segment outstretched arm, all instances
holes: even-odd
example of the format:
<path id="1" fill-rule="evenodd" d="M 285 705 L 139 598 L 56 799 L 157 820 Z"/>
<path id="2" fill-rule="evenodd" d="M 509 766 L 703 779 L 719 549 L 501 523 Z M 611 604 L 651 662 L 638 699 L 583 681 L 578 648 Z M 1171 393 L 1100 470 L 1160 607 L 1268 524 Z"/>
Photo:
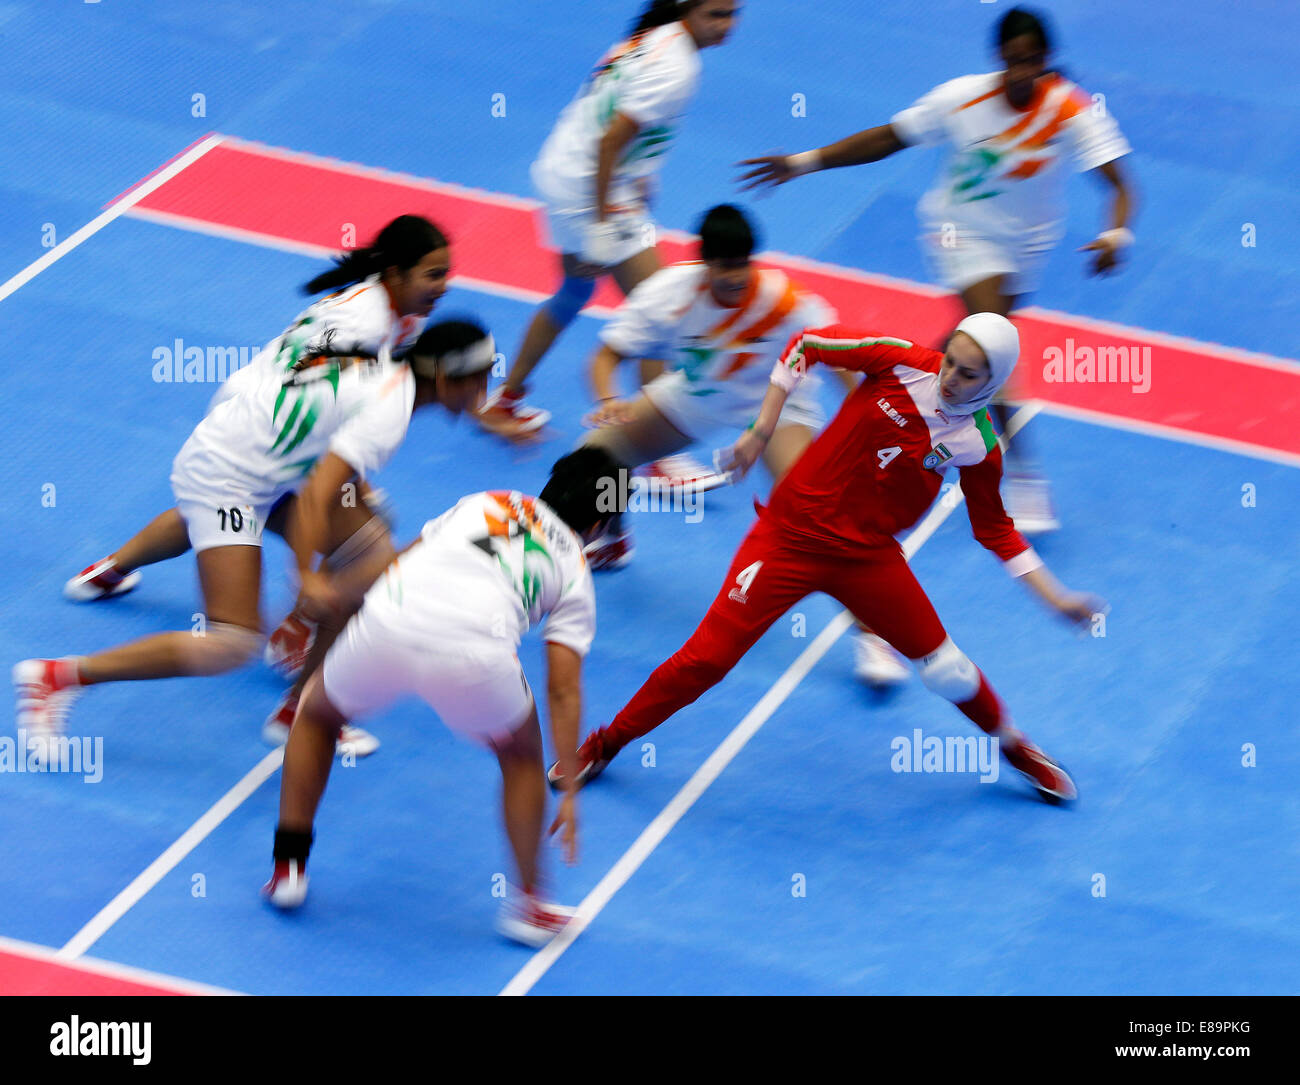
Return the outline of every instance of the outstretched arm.
<path id="1" fill-rule="evenodd" d="M 901 150 L 906 146 L 890 123 L 862 131 L 824 147 L 794 155 L 765 156 L 741 161 L 738 165 L 755 167 L 738 179 L 746 190 L 756 187 L 780 185 L 802 174 L 878 161 Z"/>
<path id="2" fill-rule="evenodd" d="M 1113 160 L 1087 172 L 1100 176 L 1109 187 L 1112 195 L 1110 228 L 1100 233 L 1094 241 L 1081 247 L 1079 251 L 1094 251 L 1098 254 L 1091 267 L 1091 274 L 1104 274 L 1119 265 L 1121 252 L 1133 243 L 1133 234 L 1128 225 L 1133 215 L 1135 199 L 1125 176 L 1120 169 L 1118 160 Z"/>

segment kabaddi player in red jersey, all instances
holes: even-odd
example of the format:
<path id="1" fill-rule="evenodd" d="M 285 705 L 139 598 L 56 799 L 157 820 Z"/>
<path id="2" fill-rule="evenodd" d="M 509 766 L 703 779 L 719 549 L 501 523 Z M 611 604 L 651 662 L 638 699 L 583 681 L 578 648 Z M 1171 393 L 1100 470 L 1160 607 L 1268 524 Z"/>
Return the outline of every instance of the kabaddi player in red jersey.
<path id="1" fill-rule="evenodd" d="M 729 453 L 724 467 L 742 474 L 757 460 L 790 393 L 813 362 L 866 374 L 831 422 L 779 484 L 740 548 L 712 606 L 688 642 L 656 671 L 608 726 L 589 735 L 579 752 L 579 783 L 592 779 L 627 744 L 644 735 L 720 681 L 779 616 L 813 591 L 828 593 L 914 663 L 925 685 L 954 704 L 981 729 L 998 739 L 1002 754 L 1052 803 L 1077 797 L 1070 775 L 1017 730 L 981 670 L 952 642 L 908 565 L 895 536 L 913 526 L 939 494 L 942 469 L 958 467 L 974 536 L 1055 610 L 1071 621 L 1085 623 L 1105 604 L 1094 596 L 1064 590 L 1015 528 L 1000 499 L 1001 454 L 986 406 L 1011 374 L 1020 349 L 1015 327 L 999 314 L 977 313 L 961 321 L 943 353 L 896 338 L 871 335 L 837 324 L 796 334 L 776 365 L 759 417 Z M 561 782 L 557 765 L 549 773 L 554 785 Z"/>

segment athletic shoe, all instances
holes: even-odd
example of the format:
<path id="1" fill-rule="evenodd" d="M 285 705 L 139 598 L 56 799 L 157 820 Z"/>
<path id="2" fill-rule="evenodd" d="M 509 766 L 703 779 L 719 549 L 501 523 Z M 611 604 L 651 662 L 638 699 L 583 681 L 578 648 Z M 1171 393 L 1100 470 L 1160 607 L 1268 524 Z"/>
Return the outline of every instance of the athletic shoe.
<path id="1" fill-rule="evenodd" d="M 1044 800 L 1052 804 L 1074 801 L 1077 797 L 1077 790 L 1067 771 L 1023 735 L 1015 742 L 1001 744 L 1001 749 L 1008 762 L 1026 777 Z"/>
<path id="2" fill-rule="evenodd" d="M 578 752 L 579 769 L 577 775 L 577 781 L 579 790 L 600 774 L 609 762 L 609 758 L 605 758 L 599 730 L 587 737 Z M 549 769 L 547 775 L 548 782 L 553 789 L 559 791 L 563 780 L 557 760 Z"/>
<path id="3" fill-rule="evenodd" d="M 702 464 L 689 455 L 679 454 L 666 457 L 638 469 L 637 474 L 649 480 L 661 479 L 660 485 L 666 485 L 673 489 L 702 493 L 730 484 L 730 477 Z"/>
<path id="4" fill-rule="evenodd" d="M 71 705 L 80 694 L 81 688 L 60 681 L 58 664 L 66 660 L 40 659 L 29 659 L 16 664 L 11 672 L 16 695 L 16 725 L 30 736 L 53 736 L 64 733 L 67 714 Z"/>
<path id="5" fill-rule="evenodd" d="M 316 624 L 301 616 L 296 611 L 290 613 L 270 636 L 264 650 L 264 662 L 281 677 L 291 681 L 298 677 L 314 643 L 316 632 Z"/>
<path id="6" fill-rule="evenodd" d="M 292 910 L 302 905 L 307 897 L 308 881 L 303 862 L 295 860 L 275 860 L 272 878 L 261 890 L 262 895 L 271 905 L 284 910 Z"/>
<path id="7" fill-rule="evenodd" d="M 504 384 L 491 392 L 475 416 L 485 430 L 510 440 L 518 440 L 535 435 L 551 418 L 550 412 L 529 406 L 523 402 L 523 392 L 509 392 Z"/>
<path id="8" fill-rule="evenodd" d="M 64 585 L 64 594 L 67 599 L 80 602 L 97 600 L 127 593 L 135 588 L 140 580 L 139 570 L 123 574 L 117 571 L 111 556 L 104 558 L 88 567 Z"/>
<path id="9" fill-rule="evenodd" d="M 1008 474 L 1005 479 L 1003 498 L 1006 510 L 1020 533 L 1028 535 L 1045 533 L 1058 530 L 1060 526 L 1052 504 L 1049 483 L 1043 476 L 1030 474 Z"/>
<path id="10" fill-rule="evenodd" d="M 585 547 L 584 554 L 592 571 L 608 571 L 622 568 L 630 562 L 635 551 L 631 530 L 627 528 L 613 532 L 607 531 Z"/>
<path id="11" fill-rule="evenodd" d="M 912 673 L 908 660 L 882 638 L 877 635 L 859 630 L 854 642 L 855 662 L 855 676 L 873 687 L 881 688 L 899 685 L 908 681 Z"/>
<path id="12" fill-rule="evenodd" d="M 559 933 L 575 914 L 576 909 L 555 904 L 537 896 L 519 891 L 514 891 L 502 901 L 496 924 L 498 932 L 513 941 L 535 948 L 546 945 Z"/>
<path id="13" fill-rule="evenodd" d="M 276 709 L 263 725 L 262 738 L 269 746 L 285 746 L 298 706 L 298 697 L 290 690 L 283 695 Z M 350 753 L 355 757 L 362 758 L 374 753 L 381 745 L 377 737 L 362 728 L 347 724 L 342 729 L 336 744 L 336 756 L 344 756 Z"/>

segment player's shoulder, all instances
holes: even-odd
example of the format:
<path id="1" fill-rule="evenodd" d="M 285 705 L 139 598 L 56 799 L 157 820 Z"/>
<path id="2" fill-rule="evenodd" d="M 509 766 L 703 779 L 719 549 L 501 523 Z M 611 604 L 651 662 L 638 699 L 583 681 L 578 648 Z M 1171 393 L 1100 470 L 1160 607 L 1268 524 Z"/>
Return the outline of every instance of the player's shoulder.
<path id="1" fill-rule="evenodd" d="M 635 299 L 641 302 L 668 303 L 685 302 L 690 300 L 700 291 L 706 280 L 707 268 L 702 261 L 685 261 L 668 265 L 655 272 L 636 287 L 629 297 L 629 301 Z"/>
<path id="2" fill-rule="evenodd" d="M 642 54 L 646 64 L 675 68 L 688 75 L 696 75 L 703 69 L 699 50 L 682 22 L 677 22 L 658 27 L 648 32 L 642 42 Z"/>
<path id="3" fill-rule="evenodd" d="M 945 103 L 951 110 L 955 111 L 977 102 L 1000 88 L 1002 73 L 996 72 L 989 72 L 959 76 L 937 84 L 929 94 Z"/>
<path id="4" fill-rule="evenodd" d="M 373 276 L 318 300 L 306 311 L 316 319 L 324 321 L 333 326 L 348 327 L 387 327 L 393 318 L 392 306 L 387 292 L 378 276 Z"/>

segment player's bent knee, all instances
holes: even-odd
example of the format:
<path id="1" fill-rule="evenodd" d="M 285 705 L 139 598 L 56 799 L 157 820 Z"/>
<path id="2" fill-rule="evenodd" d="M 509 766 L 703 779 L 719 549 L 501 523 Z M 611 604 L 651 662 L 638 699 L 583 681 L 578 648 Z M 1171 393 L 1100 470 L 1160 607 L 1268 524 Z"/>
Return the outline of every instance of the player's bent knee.
<path id="1" fill-rule="evenodd" d="M 940 696 L 955 704 L 962 704 L 975 696 L 979 689 L 979 672 L 977 667 L 955 644 L 950 638 L 946 638 L 936 651 L 916 661 L 919 675 L 925 686 Z"/>
<path id="2" fill-rule="evenodd" d="M 262 648 L 263 638 L 260 632 L 227 623 L 209 622 L 202 635 L 186 638 L 185 654 L 188 674 L 206 676 L 224 673 L 242 666 L 256 657 Z"/>
<path id="3" fill-rule="evenodd" d="M 578 314 L 594 294 L 596 283 L 595 279 L 566 276 L 559 290 L 544 306 L 548 316 L 557 327 L 566 327 Z"/>

